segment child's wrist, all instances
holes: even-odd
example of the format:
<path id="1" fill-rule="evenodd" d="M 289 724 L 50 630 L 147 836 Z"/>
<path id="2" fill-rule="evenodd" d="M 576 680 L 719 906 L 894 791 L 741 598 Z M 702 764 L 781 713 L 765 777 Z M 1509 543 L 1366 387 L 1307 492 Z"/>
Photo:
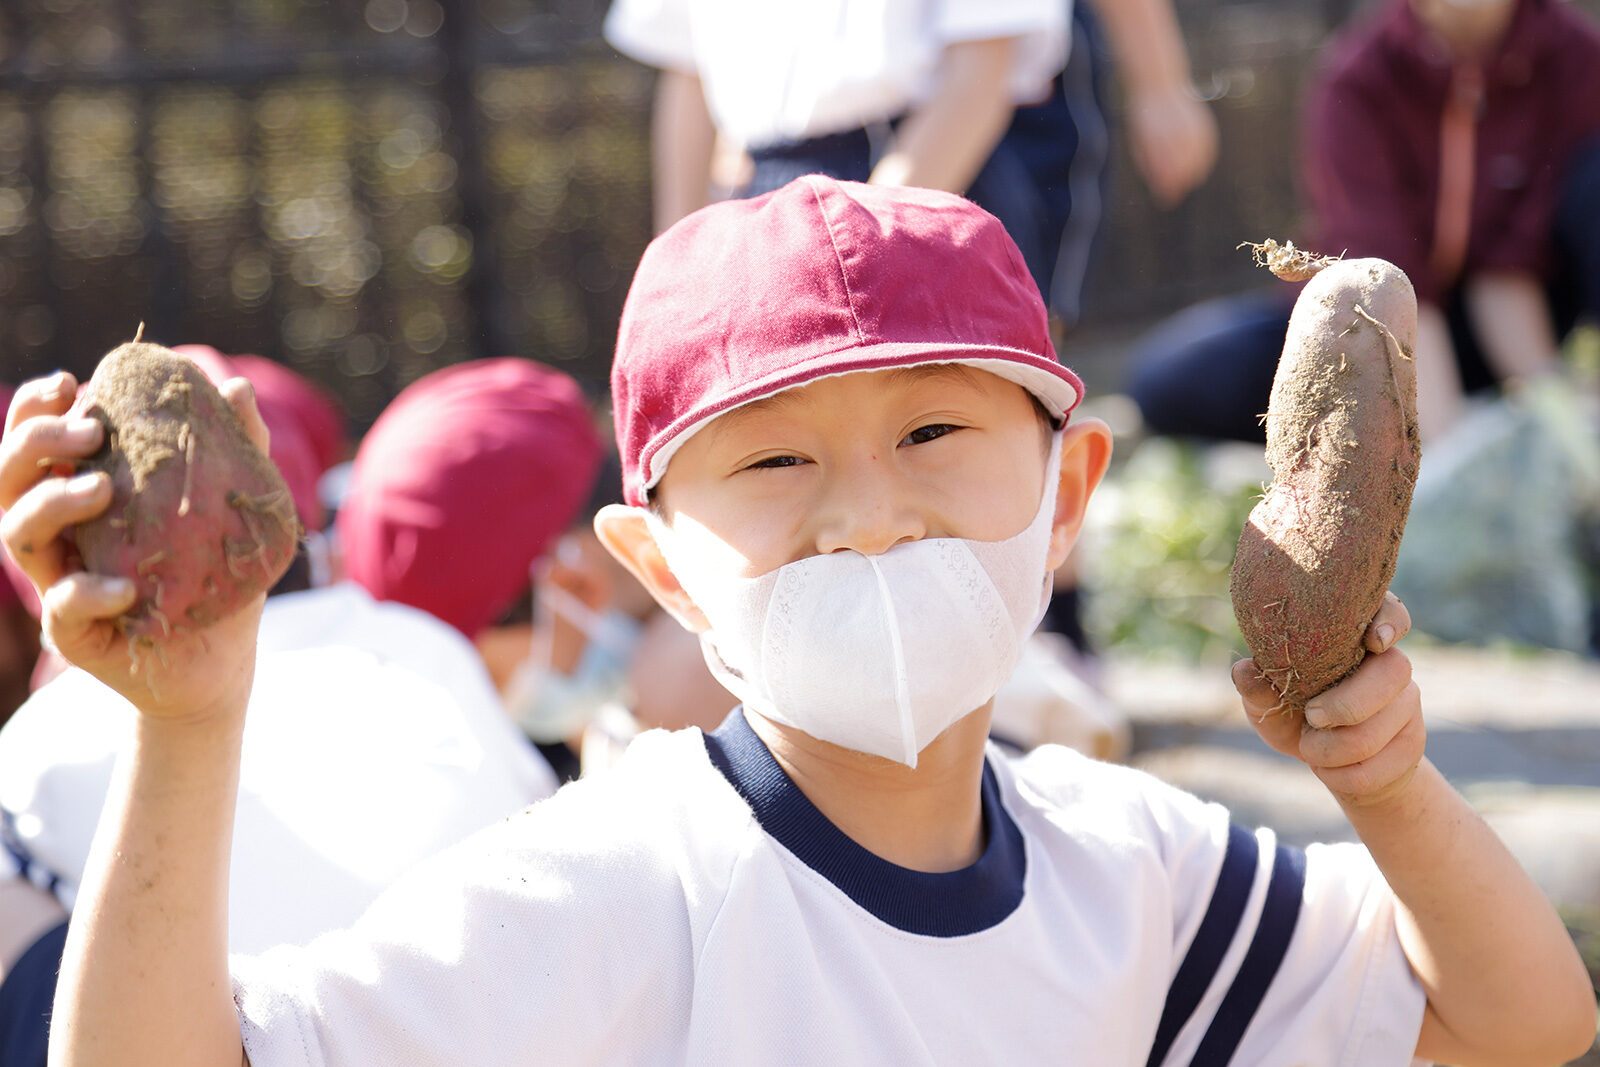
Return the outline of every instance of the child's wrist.
<path id="1" fill-rule="evenodd" d="M 165 737 L 217 731 L 234 732 L 242 729 L 254 681 L 253 657 L 249 661 L 234 666 L 225 677 L 215 679 L 214 684 L 184 692 L 167 679 L 157 678 L 151 686 L 139 675 L 127 680 L 123 693 L 137 711 L 138 729 L 158 743 Z M 171 688 L 162 686 L 165 680 Z"/>
<path id="2" fill-rule="evenodd" d="M 1335 788 L 1324 779 L 1324 783 L 1349 820 L 1353 823 L 1364 820 L 1412 817 L 1426 792 L 1431 775 L 1423 772 L 1425 767 L 1431 772 L 1431 765 L 1425 758 L 1381 785 L 1359 792 L 1346 792 Z"/>
<path id="3" fill-rule="evenodd" d="M 140 744 L 167 747 L 174 745 L 209 744 L 230 739 L 242 734 L 248 700 L 248 693 L 242 698 L 224 697 L 205 705 L 181 710 L 166 708 L 155 710 L 138 709 L 136 735 Z"/>

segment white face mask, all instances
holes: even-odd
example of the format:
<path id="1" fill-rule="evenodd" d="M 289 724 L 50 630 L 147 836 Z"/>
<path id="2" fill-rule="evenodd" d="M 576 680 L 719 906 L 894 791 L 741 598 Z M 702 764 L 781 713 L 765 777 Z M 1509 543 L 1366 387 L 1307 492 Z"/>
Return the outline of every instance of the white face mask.
<path id="1" fill-rule="evenodd" d="M 646 517 L 671 571 L 711 625 L 700 639 L 709 668 L 723 685 L 759 714 L 840 746 L 916 766 L 918 754 L 950 725 L 990 700 L 1016 667 L 1025 640 L 1041 619 L 1050 594 L 1051 576 L 1046 566 L 1059 478 L 1061 434 L 1052 443 L 1040 508 L 1026 529 L 1005 540 L 989 542 L 958 538 L 932 538 L 901 544 L 873 557 L 850 551 L 813 555 L 754 578 L 729 577 L 724 567 L 702 556 L 652 514 Z"/>
<path id="2" fill-rule="evenodd" d="M 529 656 L 518 665 L 507 687 L 505 700 L 512 717 L 529 737 L 537 742 L 548 743 L 567 740 L 585 728 L 604 704 L 623 701 L 627 694 L 627 669 L 641 631 L 640 623 L 616 609 L 597 614 L 578 598 L 557 585 L 548 582 L 537 589 L 535 599 L 536 609 L 562 615 L 584 634 L 587 640 L 579 661 L 571 675 L 560 673 L 550 664 L 549 625 L 537 628 Z"/>

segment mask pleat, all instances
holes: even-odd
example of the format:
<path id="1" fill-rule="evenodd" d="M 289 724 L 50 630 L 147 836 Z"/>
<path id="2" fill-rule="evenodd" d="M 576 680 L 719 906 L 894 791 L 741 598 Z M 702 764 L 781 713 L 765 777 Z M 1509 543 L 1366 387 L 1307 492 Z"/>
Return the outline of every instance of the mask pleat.
<path id="1" fill-rule="evenodd" d="M 915 769 L 920 748 L 916 735 L 905 655 L 898 618 L 891 590 L 877 556 L 867 556 L 867 560 L 871 565 L 883 603 L 891 649 L 891 668 L 901 735 L 905 748 L 904 763 Z"/>

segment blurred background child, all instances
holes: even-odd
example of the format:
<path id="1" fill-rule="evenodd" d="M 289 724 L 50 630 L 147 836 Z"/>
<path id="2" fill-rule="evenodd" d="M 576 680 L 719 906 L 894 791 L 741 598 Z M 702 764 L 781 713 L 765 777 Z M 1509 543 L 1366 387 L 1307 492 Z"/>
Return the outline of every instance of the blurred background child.
<path id="1" fill-rule="evenodd" d="M 1419 417 L 1425 441 L 1439 441 L 1460 418 L 1465 393 L 1497 387 L 1516 387 L 1558 372 L 1558 343 L 1580 317 L 1600 314 L 1600 29 L 1589 15 L 1556 0 L 1389 0 L 1330 42 L 1305 107 L 1302 178 L 1313 222 L 1305 245 L 1326 253 L 1385 258 L 1404 269 L 1418 292 Z M 1162 433 L 1255 441 L 1265 439 L 1261 420 L 1295 292 L 1280 285 L 1273 293 L 1215 300 L 1185 311 L 1144 338 L 1132 372 L 1130 390 L 1151 430 Z"/>

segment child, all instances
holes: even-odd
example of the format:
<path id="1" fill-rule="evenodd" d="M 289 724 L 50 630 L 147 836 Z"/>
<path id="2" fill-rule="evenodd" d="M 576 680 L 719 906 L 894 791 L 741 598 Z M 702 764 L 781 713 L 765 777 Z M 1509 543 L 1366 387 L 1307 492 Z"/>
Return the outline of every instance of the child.
<path id="1" fill-rule="evenodd" d="M 1050 350 L 1043 305 L 1014 246 L 994 219 L 956 196 L 806 177 L 764 198 L 710 206 L 667 232 L 644 254 L 624 314 L 612 384 L 627 501 L 596 516 L 599 536 L 683 623 L 701 632 L 710 663 L 747 703 L 716 731 L 644 735 L 607 777 L 577 784 L 443 855 L 382 897 L 352 930 L 231 965 L 222 939 L 229 804 L 253 648 L 251 611 L 170 649 L 158 700 L 125 673 L 110 623 L 128 593 L 68 566 L 59 530 L 105 506 L 104 484 L 40 476 L 40 459 L 92 452 L 98 431 L 60 418 L 75 390 L 65 377 L 26 386 L 0 453 L 4 540 L 46 594 L 51 639 L 138 704 L 138 728 L 71 934 L 52 1034 L 58 1063 L 239 1063 L 240 1034 L 252 1064 L 780 1063 L 1405 1064 L 1413 1054 L 1476 1063 L 1557 1063 L 1578 1054 L 1591 1037 L 1595 1011 L 1581 963 L 1553 911 L 1496 840 L 1423 757 L 1419 699 L 1394 640 L 1407 624 L 1397 602 L 1378 613 L 1362 669 L 1313 703 L 1310 723 L 1267 715 L 1275 700 L 1245 662 L 1236 673 L 1251 717 L 1273 745 L 1300 755 L 1338 796 L 1383 874 L 1353 845 L 1294 851 L 1228 825 L 1226 813 L 1138 773 L 1048 747 L 1013 763 L 985 746 L 989 703 L 1035 620 L 1109 456 L 1109 432 L 1097 421 L 1066 422 L 1080 386 Z"/>
<path id="2" fill-rule="evenodd" d="M 475 646 L 501 698 L 521 702 L 510 682 L 525 670 L 535 648 L 529 616 L 534 571 L 553 563 L 562 532 L 590 515 L 581 512 L 599 476 L 603 446 L 581 386 L 567 374 L 528 359 L 503 357 L 460 363 L 426 374 L 402 390 L 365 434 L 352 466 L 336 525 L 344 575 L 379 599 L 417 607 L 455 628 Z M 538 736 L 540 757 L 561 782 L 577 775 L 577 758 L 558 733 Z M 575 663 L 583 650 L 583 634 L 561 630 L 562 667 Z"/>
<path id="3" fill-rule="evenodd" d="M 751 173 L 734 192 L 744 197 L 772 191 L 798 175 L 823 172 L 835 178 L 960 191 L 1002 219 L 1026 259 L 1051 309 L 1066 328 L 1076 324 L 1104 196 L 1109 144 L 1102 82 L 1110 51 L 1121 79 L 1130 155 L 1158 203 L 1171 208 L 1208 175 L 1216 159 L 1216 121 L 1191 84 L 1189 62 L 1172 0 L 1098 0 L 1088 5 L 1060 0 L 845 0 L 747 4 L 710 0 L 612 0 L 605 36 L 621 52 L 660 69 L 652 118 L 653 187 L 657 230 L 709 202 L 717 143 L 735 146 L 748 155 Z"/>

